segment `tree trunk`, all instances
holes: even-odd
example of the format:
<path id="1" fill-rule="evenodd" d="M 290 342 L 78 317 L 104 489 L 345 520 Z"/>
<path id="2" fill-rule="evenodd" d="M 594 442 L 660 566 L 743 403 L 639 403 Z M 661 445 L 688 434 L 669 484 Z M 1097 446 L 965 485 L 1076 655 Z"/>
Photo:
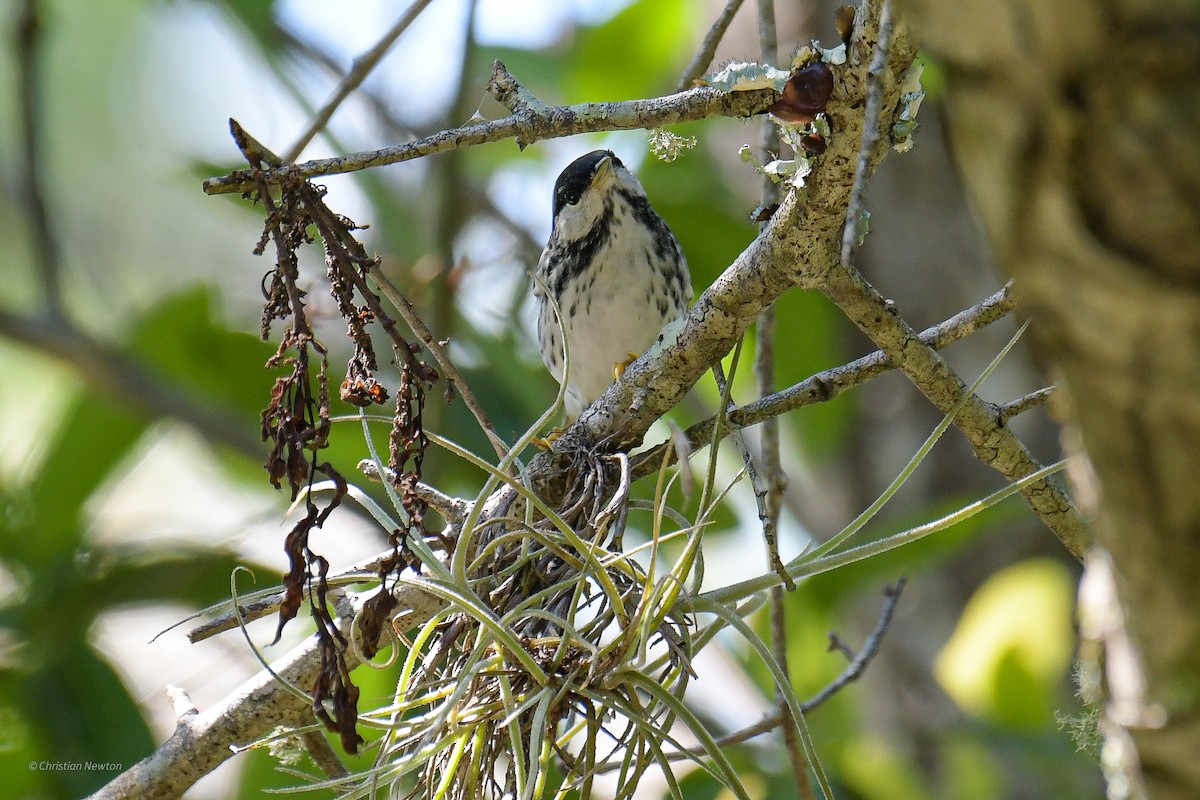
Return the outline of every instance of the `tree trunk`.
<path id="1" fill-rule="evenodd" d="M 985 2 L 979 0 L 905 0 L 901 8 L 947 75 L 945 100 L 954 149 L 967 186 L 1001 263 L 1014 276 L 1039 359 L 1063 389 L 1060 410 L 1068 425 L 1068 445 L 1081 456 L 1072 475 L 1080 502 L 1092 515 L 1097 557 L 1090 560 L 1081 609 L 1082 633 L 1102 637 L 1106 652 L 1106 766 L 1122 760 L 1134 778 L 1129 796 L 1191 800 L 1200 796 L 1200 133 L 1200 5 L 1190 2 L 1092 0 Z M 1096 616 L 1107 585 L 1116 588 L 1112 614 Z M 1110 798 L 1121 778 L 1110 769 Z"/>

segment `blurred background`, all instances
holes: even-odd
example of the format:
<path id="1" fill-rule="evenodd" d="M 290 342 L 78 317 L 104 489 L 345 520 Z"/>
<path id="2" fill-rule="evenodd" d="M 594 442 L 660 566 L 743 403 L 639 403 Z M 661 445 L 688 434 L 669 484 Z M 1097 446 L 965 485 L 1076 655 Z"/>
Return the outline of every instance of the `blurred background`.
<path id="1" fill-rule="evenodd" d="M 262 367 L 276 345 L 259 341 L 260 280 L 273 264 L 251 253 L 261 233 L 262 211 L 237 197 L 205 197 L 200 181 L 239 166 L 228 117 L 278 153 L 286 150 L 358 55 L 372 46 L 408 5 L 402 0 L 41 0 L 0 3 L 0 711 L 0 780 L 11 798 L 79 797 L 113 778 L 114 769 L 50 769 L 44 761 L 131 766 L 174 728 L 165 685 L 181 686 L 205 710 L 258 670 L 237 632 L 191 646 L 181 621 L 228 596 L 234 566 L 249 566 L 239 591 L 272 585 L 284 567 L 287 499 L 268 485 L 257 430 L 275 375 Z M 800 697 L 811 696 L 843 670 L 846 656 L 827 650 L 829 631 L 856 649 L 876 624 L 885 583 L 910 580 L 877 659 L 863 678 L 810 716 L 814 739 L 841 798 L 1093 798 L 1102 794 L 1099 769 L 1056 720 L 1080 713 L 1071 682 L 1076 566 L 1019 500 L 1011 500 L 951 530 L 880 558 L 807 581 L 788 597 L 791 669 Z M 542 141 L 521 152 L 511 140 L 325 181 L 330 207 L 369 227 L 363 238 L 451 350 L 502 436 L 511 442 L 553 401 L 556 387 L 538 358 L 528 274 L 549 231 L 552 182 L 564 164 L 591 148 L 610 147 L 639 174 L 655 206 L 679 235 L 701 292 L 756 235 L 748 214 L 760 202 L 760 179 L 736 152 L 759 141 L 759 121 L 711 120 L 674 128 L 699 143 L 670 164 L 651 157 L 645 131 Z M 483 87 L 496 58 L 547 104 L 670 94 L 723 3 L 680 0 L 434 0 L 301 159 L 384 147 L 491 114 Z M 979 301 L 1002 286 L 959 187 L 939 129 L 936 64 L 928 64 L 916 148 L 888 159 L 869 190 L 870 232 L 860 261 L 868 277 L 919 330 Z M 836 532 L 880 494 L 940 419 L 901 375 L 886 375 L 831 402 L 782 418 L 783 462 L 790 479 L 781 534 L 785 558 Z M 867 534 L 881 536 L 943 514 L 1004 485 L 952 429 Z M 819 296 L 792 291 L 779 304 L 777 369 L 780 388 L 874 349 Z M 732 639 L 709 655 L 691 694 L 708 719 L 729 732 L 769 713 L 773 695 L 766 670 Z M 766 569 L 750 487 L 740 484 L 708 540 L 708 584 L 716 587 Z M 188 793 L 195 798 L 248 797 L 297 783 L 264 751 L 235 758 Z M 347 505 L 316 534 L 313 544 L 338 568 L 385 548 L 387 534 Z M 794 798 L 786 754 L 766 735 L 730 753 L 759 798 Z M 833 3 L 779 4 L 780 51 L 786 54 L 815 38 L 834 44 Z M 316 246 L 302 268 L 318 330 L 337 363 L 349 350 Z M 1007 320 L 948 349 L 945 357 L 970 381 L 1017 329 Z M 483 455 L 491 450 L 461 405 L 432 399 L 425 423 Z M 981 391 L 990 400 L 1008 401 L 1043 384 L 1019 347 Z M 431 450 L 425 479 L 448 492 L 473 497 L 484 477 L 460 461 Z M 352 480 L 367 449 L 358 425 L 336 427 L 327 458 Z M 758 57 L 753 2 L 736 17 L 717 59 Z M 1059 451 L 1053 424 L 1036 410 L 1012 423 L 1044 464 Z M 707 377 L 673 416 L 683 426 L 712 412 L 719 395 Z M 358 669 L 364 708 L 385 701 L 394 686 L 394 671 Z M 723 796 L 707 775 L 691 773 L 683 783 L 690 799 Z M 265 655 L 274 659 L 306 634 L 299 619 Z M 734 399 L 754 399 L 749 368 L 735 378 Z M 249 628 L 260 647 L 273 637 L 273 620 Z M 720 466 L 728 479 L 739 467 L 735 455 Z M 648 780 L 644 797 L 663 796 Z"/>

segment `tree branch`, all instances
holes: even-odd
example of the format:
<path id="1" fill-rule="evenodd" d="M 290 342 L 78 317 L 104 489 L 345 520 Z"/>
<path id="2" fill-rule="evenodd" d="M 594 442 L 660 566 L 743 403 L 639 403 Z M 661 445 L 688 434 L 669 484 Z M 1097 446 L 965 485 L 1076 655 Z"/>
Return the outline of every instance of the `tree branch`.
<path id="1" fill-rule="evenodd" d="M 392 164 L 490 142 L 513 138 L 523 147 L 536 141 L 588 132 L 650 128 L 717 116 L 746 117 L 765 112 L 778 95 L 772 90 L 726 92 L 708 87 L 697 87 L 680 93 L 658 98 L 622 102 L 588 103 L 571 106 L 547 106 L 529 103 L 503 119 L 475 123 L 437 133 L 410 143 L 371 151 L 283 166 L 263 172 L 262 178 L 271 186 L 295 179 L 308 179 L 324 175 L 339 174 Z M 203 189 L 209 195 L 250 192 L 257 187 L 249 169 L 240 169 L 225 176 L 204 180 Z M 489 89 L 503 103 L 516 97 L 504 87 L 520 86 L 500 61 L 494 63 Z"/>
<path id="2" fill-rule="evenodd" d="M 831 400 L 847 391 L 895 368 L 885 353 L 879 350 L 845 364 L 816 374 L 792 386 L 728 412 L 724 421 L 729 430 L 748 427 L 799 408 Z M 936 349 L 941 349 L 1008 315 L 1016 306 L 1011 282 L 994 294 L 972 307 L 943 322 L 928 328 L 920 334 L 921 341 Z M 673 450 L 670 463 L 674 463 L 675 441 L 671 439 L 637 455 L 633 463 L 633 473 L 636 480 L 657 470 L 661 466 L 664 449 Z M 690 427 L 682 434 L 690 450 L 700 447 L 711 441 L 716 418 L 711 417 Z"/>
<path id="3" fill-rule="evenodd" d="M 698 51 L 683 73 L 677 85 L 678 91 L 683 91 L 692 86 L 693 82 L 702 76 L 708 68 L 721 41 L 724 37 L 743 0 L 728 0 L 724 8 L 705 36 Z"/>
<path id="4" fill-rule="evenodd" d="M 198 780 L 235 754 L 230 745 L 245 745 L 262 738 L 278 726 L 294 728 L 316 725 L 311 703 L 287 690 L 270 673 L 263 671 L 247 681 L 207 712 L 181 714 L 174 734 L 148 757 L 125 771 L 91 796 L 91 800 L 165 800 L 178 797 Z M 271 669 L 285 682 L 305 689 L 312 686 L 320 670 L 320 644 L 315 634 L 274 663 Z M 442 602 L 412 583 L 398 585 L 394 593 L 406 625 L 417 626 L 426 621 L 444 606 Z M 373 592 L 360 594 L 347 593 L 337 602 L 337 623 L 342 634 L 349 637 L 351 623 Z M 352 648 L 344 654 L 350 670 L 361 663 L 358 649 Z"/>

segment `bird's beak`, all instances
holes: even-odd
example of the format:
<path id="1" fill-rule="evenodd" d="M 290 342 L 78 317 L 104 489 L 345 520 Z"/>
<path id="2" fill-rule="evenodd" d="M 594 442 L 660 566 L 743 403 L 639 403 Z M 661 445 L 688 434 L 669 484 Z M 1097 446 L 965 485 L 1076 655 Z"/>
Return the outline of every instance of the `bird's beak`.
<path id="1" fill-rule="evenodd" d="M 614 171 L 611 157 L 606 156 L 598 163 L 592 178 L 592 186 L 598 188 L 602 187 L 611 182 L 614 176 Z"/>

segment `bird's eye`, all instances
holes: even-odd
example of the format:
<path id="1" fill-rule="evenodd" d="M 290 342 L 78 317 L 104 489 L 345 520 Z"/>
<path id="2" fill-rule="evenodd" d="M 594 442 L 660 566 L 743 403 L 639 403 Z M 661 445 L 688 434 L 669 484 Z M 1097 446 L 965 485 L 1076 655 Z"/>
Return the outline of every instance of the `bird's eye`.
<path id="1" fill-rule="evenodd" d="M 565 195 L 564 200 L 567 205 L 576 205 L 581 198 L 581 193 L 577 191 L 570 191 Z"/>

